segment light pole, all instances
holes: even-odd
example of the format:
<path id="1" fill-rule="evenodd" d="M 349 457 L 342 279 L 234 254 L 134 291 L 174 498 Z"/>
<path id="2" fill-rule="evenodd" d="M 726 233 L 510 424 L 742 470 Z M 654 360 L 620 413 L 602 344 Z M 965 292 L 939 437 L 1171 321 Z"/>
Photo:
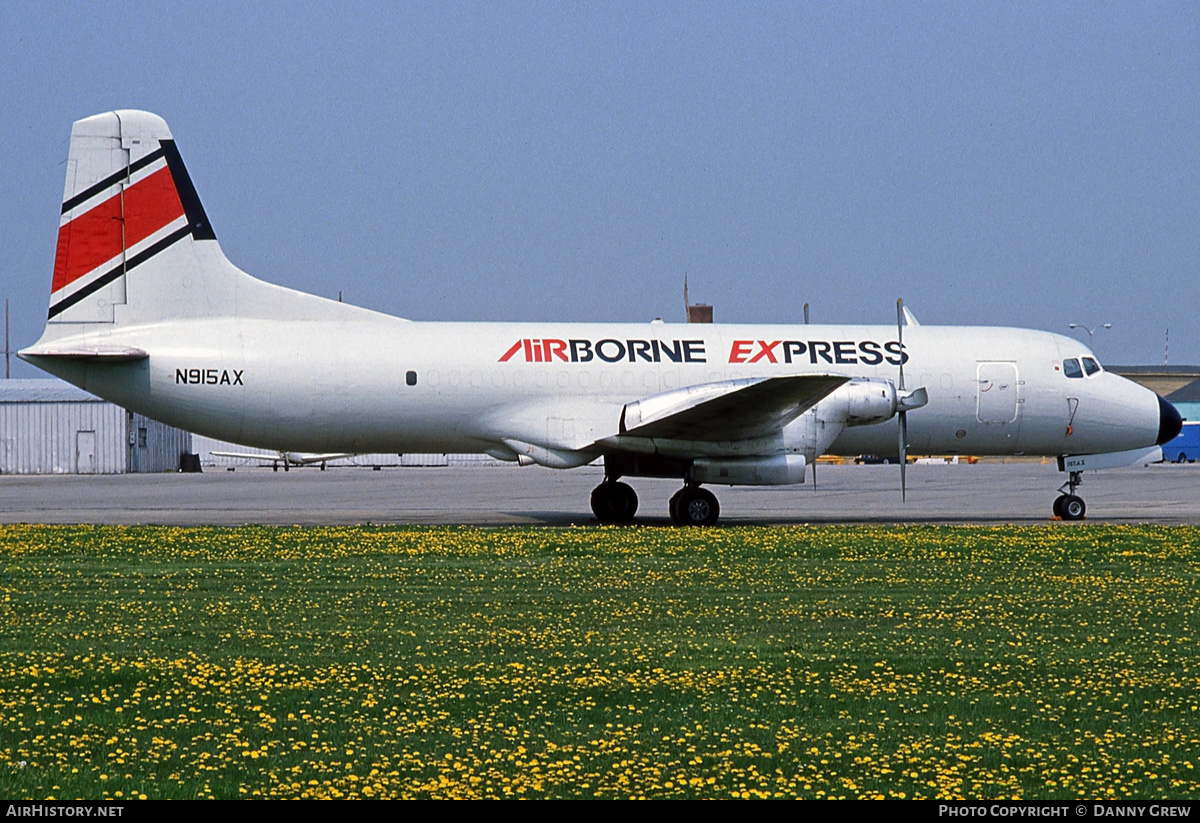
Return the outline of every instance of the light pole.
<path id="1" fill-rule="evenodd" d="M 1089 348 L 1094 350 L 1092 337 L 1093 338 L 1095 332 L 1101 329 L 1111 329 L 1111 323 L 1106 323 L 1092 328 L 1079 324 L 1072 323 L 1068 325 L 1070 329 L 1082 329 L 1089 334 Z"/>

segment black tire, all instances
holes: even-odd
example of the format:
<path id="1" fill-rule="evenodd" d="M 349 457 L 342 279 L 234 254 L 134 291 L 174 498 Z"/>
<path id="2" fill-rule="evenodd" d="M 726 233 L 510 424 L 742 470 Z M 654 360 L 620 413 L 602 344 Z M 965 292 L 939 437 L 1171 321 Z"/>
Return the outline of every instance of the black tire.
<path id="1" fill-rule="evenodd" d="M 683 488 L 673 499 L 672 518 L 678 525 L 691 526 L 713 526 L 719 518 L 719 504 L 715 496 L 707 490 L 696 486 Z"/>
<path id="2" fill-rule="evenodd" d="M 669 499 L 668 509 L 671 520 L 674 525 L 679 526 L 685 525 L 682 520 L 681 515 L 678 510 L 678 502 L 684 490 L 680 489 Z"/>
<path id="3" fill-rule="evenodd" d="M 605 481 L 593 490 L 590 501 L 593 512 L 601 523 L 625 523 L 633 521 L 638 507 L 638 499 L 635 491 L 628 484 L 611 481 Z"/>
<path id="4" fill-rule="evenodd" d="M 1066 495 L 1061 495 L 1054 500 L 1052 508 L 1053 514 L 1061 519 L 1065 519 L 1062 508 L 1063 502 L 1066 498 Z"/>
<path id="5" fill-rule="evenodd" d="M 1086 511 L 1086 507 L 1082 498 L 1074 495 L 1067 495 L 1061 498 L 1061 515 L 1063 520 L 1072 521 L 1078 521 L 1083 519 Z"/>
<path id="6" fill-rule="evenodd" d="M 1187 462 L 1186 454 L 1182 452 L 1176 457 L 1178 458 L 1174 461 L 1178 464 L 1182 464 Z"/>

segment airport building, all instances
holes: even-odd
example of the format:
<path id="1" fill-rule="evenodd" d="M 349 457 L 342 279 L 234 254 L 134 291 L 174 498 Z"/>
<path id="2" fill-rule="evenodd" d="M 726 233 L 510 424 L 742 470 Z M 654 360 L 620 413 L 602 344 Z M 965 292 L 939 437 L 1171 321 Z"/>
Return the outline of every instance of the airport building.
<path id="1" fill-rule="evenodd" d="M 124 409 L 59 379 L 0 379 L 0 474 L 105 474 L 166 472 L 180 470 L 182 455 L 197 454 L 203 468 L 248 468 L 270 464 L 278 458 L 278 452 L 239 445 L 189 433 Z M 485 455 L 407 454 L 361 454 L 328 461 L 328 465 L 342 467 L 513 466 Z M 214 451 L 261 455 L 261 459 L 212 455 Z"/>
<path id="2" fill-rule="evenodd" d="M 0 474 L 107 474 L 174 471 L 180 467 L 181 456 L 191 452 L 191 434 L 126 410 L 57 379 L 0 379 Z"/>

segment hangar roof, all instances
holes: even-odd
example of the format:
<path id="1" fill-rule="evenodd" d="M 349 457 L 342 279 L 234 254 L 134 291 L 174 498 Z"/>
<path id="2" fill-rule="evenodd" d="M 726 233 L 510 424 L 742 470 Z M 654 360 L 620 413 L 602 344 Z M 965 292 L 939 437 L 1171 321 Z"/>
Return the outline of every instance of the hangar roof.
<path id="1" fill-rule="evenodd" d="M 58 379 L 8 379 L 0 381 L 0 403 L 63 402 L 106 402 L 101 399 L 79 388 Z"/>

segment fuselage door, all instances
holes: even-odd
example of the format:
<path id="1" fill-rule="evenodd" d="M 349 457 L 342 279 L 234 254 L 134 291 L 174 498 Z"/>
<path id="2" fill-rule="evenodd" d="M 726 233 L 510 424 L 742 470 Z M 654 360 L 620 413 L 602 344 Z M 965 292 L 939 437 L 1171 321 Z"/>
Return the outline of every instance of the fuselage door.
<path id="1" fill-rule="evenodd" d="M 1007 362 L 980 362 L 977 369 L 978 387 L 977 417 L 980 423 L 1013 423 L 1017 418 L 1019 405 L 1018 390 L 1018 375 L 1016 363 Z"/>

